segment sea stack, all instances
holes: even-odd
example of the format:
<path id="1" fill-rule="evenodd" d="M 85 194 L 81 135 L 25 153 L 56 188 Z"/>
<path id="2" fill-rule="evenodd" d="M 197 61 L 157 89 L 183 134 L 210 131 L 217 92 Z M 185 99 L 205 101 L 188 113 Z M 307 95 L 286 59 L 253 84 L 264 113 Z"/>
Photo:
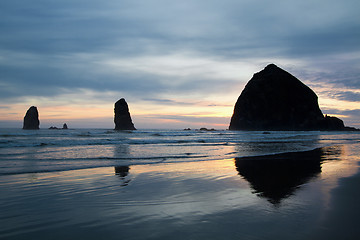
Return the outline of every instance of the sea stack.
<path id="1" fill-rule="evenodd" d="M 129 110 L 128 105 L 124 98 L 122 98 L 116 102 L 115 105 L 114 111 L 115 115 L 114 120 L 115 126 L 115 130 L 136 130 L 132 121 Z"/>
<path id="2" fill-rule="evenodd" d="M 342 120 L 335 117 L 324 117 L 318 105 L 318 97 L 311 89 L 291 74 L 271 63 L 261 71 L 254 74 L 252 78 L 247 84 L 238 99 L 235 105 L 229 128 L 231 130 L 345 130 Z"/>
<path id="3" fill-rule="evenodd" d="M 23 125 L 23 129 L 39 129 L 40 122 L 39 120 L 39 116 L 37 108 L 38 107 L 32 106 L 27 110 L 25 117 L 24 118 Z"/>

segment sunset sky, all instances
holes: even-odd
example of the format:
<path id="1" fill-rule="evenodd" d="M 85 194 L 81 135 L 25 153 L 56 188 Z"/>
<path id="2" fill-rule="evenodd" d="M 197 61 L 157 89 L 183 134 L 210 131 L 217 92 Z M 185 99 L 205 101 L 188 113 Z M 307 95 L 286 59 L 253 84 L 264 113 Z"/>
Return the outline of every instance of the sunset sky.
<path id="1" fill-rule="evenodd" d="M 26 110 L 31 106 L 37 106 L 40 114 L 40 128 L 47 128 L 52 125 L 60 127 L 65 122 L 72 128 L 86 127 L 103 128 L 113 128 L 113 106 L 118 99 L 125 98 L 128 103 L 133 121 L 136 128 L 188 128 L 211 127 L 225 130 L 228 126 L 235 102 L 246 84 L 255 72 L 262 70 L 268 63 L 274 63 L 298 78 L 317 93 L 322 113 L 340 117 L 349 126 L 360 127 L 360 0 L 305 0 L 301 1 L 283 0 L 274 1 L 228 0 L 184 0 L 180 1 L 150 0 L 31 0 L 0 0 L 0 127 L 21 127 Z"/>

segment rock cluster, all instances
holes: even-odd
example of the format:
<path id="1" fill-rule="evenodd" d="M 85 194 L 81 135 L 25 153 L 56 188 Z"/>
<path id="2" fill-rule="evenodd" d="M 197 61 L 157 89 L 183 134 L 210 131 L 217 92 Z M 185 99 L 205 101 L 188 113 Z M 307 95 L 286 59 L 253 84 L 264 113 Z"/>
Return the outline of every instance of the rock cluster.
<path id="1" fill-rule="evenodd" d="M 39 120 L 39 116 L 37 108 L 38 107 L 32 106 L 27 110 L 25 117 L 24 118 L 23 125 L 23 129 L 39 129 L 40 122 Z"/>
<path id="2" fill-rule="evenodd" d="M 62 128 L 54 127 L 56 126 L 52 126 L 48 129 L 61 129 L 65 130 L 69 128 L 68 127 L 66 123 L 64 123 Z"/>
<path id="3" fill-rule="evenodd" d="M 273 64 L 270 64 L 263 70 L 255 74 L 245 87 L 238 99 L 235 105 L 229 128 L 231 130 L 346 130 L 342 121 L 335 117 L 324 117 L 318 105 L 318 97 L 313 91 L 294 76 Z"/>
<path id="4" fill-rule="evenodd" d="M 129 110 L 128 105 L 124 98 L 122 98 L 116 102 L 114 110 L 115 116 L 114 115 L 115 130 L 136 130 L 132 121 Z"/>

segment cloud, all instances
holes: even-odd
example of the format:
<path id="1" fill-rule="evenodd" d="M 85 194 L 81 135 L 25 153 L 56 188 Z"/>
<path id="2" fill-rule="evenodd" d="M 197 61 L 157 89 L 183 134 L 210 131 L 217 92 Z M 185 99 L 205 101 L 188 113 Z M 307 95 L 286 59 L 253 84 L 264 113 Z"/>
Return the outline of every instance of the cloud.
<path id="1" fill-rule="evenodd" d="M 141 100 L 147 101 L 154 102 L 161 105 L 193 105 L 197 103 L 191 102 L 181 102 L 174 100 L 168 99 L 164 99 L 148 98 L 144 98 Z"/>
<path id="2" fill-rule="evenodd" d="M 28 103 L 28 99 L 45 98 L 64 103 L 64 96 L 73 96 L 66 101 L 81 104 L 125 97 L 135 101 L 149 100 L 147 104 L 157 104 L 161 105 L 212 102 L 208 105 L 229 106 L 231 99 L 235 102 L 245 84 L 253 74 L 272 62 L 284 68 L 311 86 L 331 85 L 335 88 L 325 95 L 342 100 L 358 102 L 358 93 L 351 91 L 338 93 L 334 89 L 340 88 L 360 90 L 360 44 L 360 24 L 358 16 L 360 2 L 356 0 L 337 1 L 333 0 L 305 1 L 280 0 L 275 2 L 263 0 L 255 2 L 250 0 L 198 1 L 186 0 L 169 3 L 165 0 L 132 1 L 128 0 L 111 0 L 107 1 L 91 0 L 71 0 L 57 1 L 39 0 L 28 2 L 14 0 L 0 2 L 0 73 L 0 99 L 5 105 L 17 102 Z M 90 100 L 89 92 L 96 97 Z"/>
<path id="3" fill-rule="evenodd" d="M 145 55 L 162 52 L 167 53 L 177 50 L 191 50 L 224 57 L 248 57 L 271 56 L 275 53 L 288 54 L 314 54 L 314 50 L 323 49 L 330 51 L 339 47 L 358 48 L 356 31 L 359 27 L 356 8 L 360 4 L 356 1 L 339 2 L 335 1 L 303 1 L 299 3 L 292 1 L 278 1 L 276 5 L 269 1 L 259 1 L 255 4 L 251 1 L 185 1 L 169 4 L 165 1 L 146 1 L 136 2 L 124 1 L 86 1 L 62 1 L 60 5 L 57 1 L 37 1 L 31 5 L 12 3 L 1 3 L 1 12 L 3 21 L 9 23 L 2 26 L 2 30 L 8 33 L 0 38 L 1 45 L 5 48 L 11 50 L 49 54 L 81 52 L 112 52 L 124 56 Z"/>
<path id="4" fill-rule="evenodd" d="M 58 96 L 71 91 L 80 93 L 82 88 L 100 92 L 109 91 L 116 91 L 130 95 L 139 95 L 143 97 L 172 93 L 173 94 L 182 94 L 196 92 L 205 95 L 210 93 L 215 94 L 232 91 L 234 85 L 239 83 L 239 79 L 243 73 L 242 69 L 246 68 L 248 64 L 242 65 L 238 62 L 230 61 L 225 62 L 214 59 L 208 59 L 204 57 L 182 54 L 167 56 L 153 56 L 126 58 L 115 57 L 104 54 L 71 54 L 55 56 L 40 56 L 36 54 L 10 54 L 13 52 L 6 51 L 11 57 L 0 61 L 0 69 L 3 74 L 3 85 L 1 98 L 5 99 L 10 97 L 31 96 Z"/>
<path id="5" fill-rule="evenodd" d="M 355 102 L 360 102 L 360 92 L 354 92 L 346 91 L 344 92 L 339 92 L 334 94 L 336 99 L 348 101 Z M 359 107 L 360 109 L 360 106 Z"/>
<path id="6" fill-rule="evenodd" d="M 194 128 L 198 128 L 202 127 L 222 129 L 227 129 L 229 124 L 229 118 L 225 117 L 207 117 L 192 115 L 194 116 L 178 115 L 165 114 L 161 115 L 139 115 L 133 116 L 133 121 L 135 125 L 141 128 L 151 128 L 151 126 L 155 126 L 159 128 L 189 128 L 187 127 Z"/>
<path id="7" fill-rule="evenodd" d="M 324 98 L 329 99 L 337 100 L 342 102 L 345 103 L 352 103 L 353 105 L 357 105 L 359 108 L 358 102 L 360 102 L 360 89 L 357 89 L 349 87 L 345 87 L 343 83 L 323 82 L 319 81 L 318 83 L 314 84 L 313 85 L 313 86 L 318 94 L 320 99 Z"/>

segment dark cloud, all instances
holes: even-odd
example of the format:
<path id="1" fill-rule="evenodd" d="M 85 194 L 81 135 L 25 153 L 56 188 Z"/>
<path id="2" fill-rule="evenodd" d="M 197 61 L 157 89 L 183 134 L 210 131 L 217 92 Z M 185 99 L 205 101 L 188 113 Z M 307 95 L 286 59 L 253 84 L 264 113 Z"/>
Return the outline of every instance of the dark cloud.
<path id="1" fill-rule="evenodd" d="M 190 49 L 206 52 L 211 55 L 217 55 L 242 57 L 271 55 L 275 50 L 279 54 L 311 54 L 344 50 L 351 50 L 358 47 L 359 33 L 359 24 L 357 20 L 357 12 L 353 10 L 360 4 L 356 1 L 339 2 L 320 1 L 302 4 L 279 1 L 275 4 L 268 1 L 262 1 L 255 3 L 248 1 L 183 1 L 179 3 L 169 4 L 165 1 L 144 1 L 140 3 L 131 1 L 41 1 L 37 0 L 29 4 L 21 4 L 17 1 L 7 1 L 0 3 L 2 19 L 1 30 L 7 33 L 0 38 L 1 46 L 7 49 L 36 52 L 45 54 L 62 52 L 81 52 L 114 51 L 120 54 L 143 54 L 150 51 L 170 51 L 176 49 Z M 338 21 L 332 25 L 333 18 Z"/>
<path id="2" fill-rule="evenodd" d="M 9 83 L 12 87 L 8 89 L 4 88 L 0 91 L 2 92 L 0 98 L 4 98 L 24 96 L 54 96 L 71 91 L 75 92 L 81 89 L 91 89 L 97 91 L 119 91 L 136 93 L 139 92 L 144 92 L 144 88 L 149 92 L 157 91 L 161 92 L 165 87 L 156 77 L 149 74 L 145 76 L 141 74 L 136 74 L 122 73 L 118 75 L 111 73 L 106 73 L 101 75 L 97 74 L 92 75 L 92 69 L 85 69 L 81 72 L 74 71 L 50 67 L 45 65 L 44 67 L 29 68 L 15 67 L 0 67 L 4 79 L 9 79 Z"/>
<path id="3" fill-rule="evenodd" d="M 165 99 L 149 98 L 144 98 L 141 100 L 147 101 L 154 102 L 161 105 L 193 105 L 197 103 L 191 102 L 183 102 L 170 99 Z"/>
<path id="4" fill-rule="evenodd" d="M 355 70 L 355 68 L 352 72 L 351 68 L 347 68 L 344 65 L 342 71 L 337 71 L 339 72 L 334 71 L 328 79 L 325 79 L 330 83 L 334 84 L 340 88 L 345 87 L 355 89 L 360 89 L 360 77 L 359 79 L 360 70 Z M 346 71 L 348 72 L 343 72 Z"/>
<path id="5" fill-rule="evenodd" d="M 340 92 L 333 94 L 334 98 L 337 99 L 347 101 L 356 102 L 360 102 L 360 93 L 354 92 L 347 91 L 343 92 Z M 360 109 L 360 104 L 359 107 Z"/>
<path id="6" fill-rule="evenodd" d="M 360 89 L 360 77 L 359 79 L 360 70 L 358 67 L 358 60 L 352 58 L 348 59 L 341 59 L 344 57 L 338 56 L 337 59 L 326 60 L 327 56 L 322 59 L 314 59 L 314 63 L 308 63 L 305 67 L 301 68 L 294 66 L 291 70 L 292 73 L 300 79 L 308 84 L 309 86 L 319 88 L 326 88 L 333 87 L 332 92 L 326 92 L 334 95 L 338 90 L 345 89 L 353 89 L 355 90 Z"/>
<path id="7" fill-rule="evenodd" d="M 360 109 L 355 109 L 357 110 L 352 110 L 342 111 L 341 113 L 345 114 L 348 115 L 346 114 L 357 117 L 358 120 L 360 117 Z"/>
<path id="8" fill-rule="evenodd" d="M 355 23 L 349 26 L 340 25 L 327 29 L 320 29 L 315 32 L 311 32 L 295 33 L 287 39 L 288 51 L 289 56 L 293 55 L 294 57 L 313 56 L 319 56 L 323 55 L 328 56 L 341 53 L 355 51 L 360 51 L 360 47 L 358 43 L 360 42 L 360 23 Z"/>

